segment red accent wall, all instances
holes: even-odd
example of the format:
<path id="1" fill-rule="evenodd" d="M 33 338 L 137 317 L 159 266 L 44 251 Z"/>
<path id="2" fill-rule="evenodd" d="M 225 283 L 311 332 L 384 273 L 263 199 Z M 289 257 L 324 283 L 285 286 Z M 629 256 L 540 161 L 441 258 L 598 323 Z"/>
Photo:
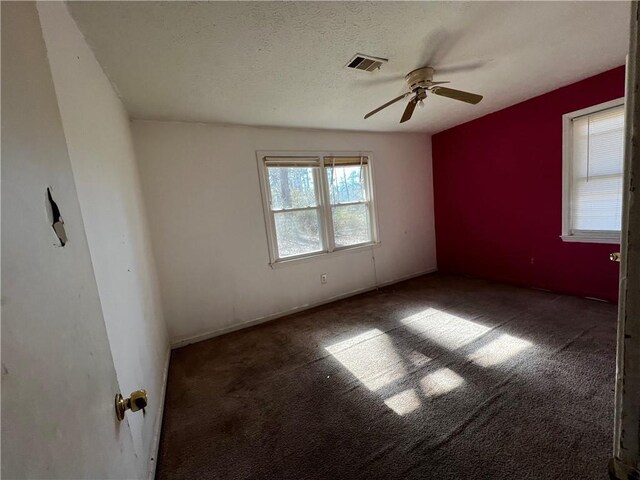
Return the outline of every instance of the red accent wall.
<path id="1" fill-rule="evenodd" d="M 434 178 L 435 216 L 438 267 L 440 271 L 466 274 L 565 293 L 617 301 L 619 266 L 608 258 L 610 252 L 618 251 L 619 245 L 576 243 L 563 242 L 560 238 L 562 218 L 562 114 L 622 97 L 624 93 L 625 74 L 622 66 L 512 106 L 434 135 L 432 139 Z"/>

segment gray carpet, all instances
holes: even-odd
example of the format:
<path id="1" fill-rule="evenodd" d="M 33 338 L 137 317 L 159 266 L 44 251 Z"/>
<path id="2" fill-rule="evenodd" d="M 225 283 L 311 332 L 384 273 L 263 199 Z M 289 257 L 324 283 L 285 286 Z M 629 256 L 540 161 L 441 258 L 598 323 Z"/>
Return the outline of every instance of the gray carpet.
<path id="1" fill-rule="evenodd" d="M 286 479 L 605 479 L 612 439 L 616 306 L 609 304 L 462 277 L 432 274 L 177 350 L 172 353 L 157 474 L 157 478 Z"/>

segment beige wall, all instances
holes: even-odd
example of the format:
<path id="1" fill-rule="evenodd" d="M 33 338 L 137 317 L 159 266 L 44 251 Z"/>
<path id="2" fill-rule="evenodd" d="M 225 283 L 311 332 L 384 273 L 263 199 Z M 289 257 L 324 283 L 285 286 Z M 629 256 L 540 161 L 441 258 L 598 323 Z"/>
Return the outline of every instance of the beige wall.
<path id="1" fill-rule="evenodd" d="M 165 315 L 174 345 L 235 329 L 249 324 L 352 293 L 436 269 L 434 234 L 430 137 L 422 134 L 382 134 L 221 126 L 172 122 L 133 121 L 132 129 L 155 250 Z M 373 151 L 374 186 L 381 244 L 375 248 L 310 259 L 277 268 L 270 267 L 255 150 Z M 328 274 L 328 284 L 320 285 L 321 273 Z"/>
<path id="2" fill-rule="evenodd" d="M 168 338 L 162 312 L 157 279 L 127 113 L 70 15 L 63 2 L 40 2 L 38 7 L 76 187 L 118 382 L 124 396 L 142 387 L 148 391 L 149 403 L 146 414 L 127 415 L 141 471 L 145 471 L 150 457 L 155 456 L 155 439 L 160 427 L 165 369 L 168 362 Z"/>
<path id="3" fill-rule="evenodd" d="M 135 457 L 130 429 L 126 422 L 115 421 L 113 399 L 119 388 L 113 363 L 66 143 L 35 4 L 31 2 L 2 2 L 2 15 L 2 478 L 65 478 L 139 478 L 145 475 Z M 53 230 L 45 199 L 47 186 L 51 188 L 65 223 L 69 243 L 62 248 Z"/>

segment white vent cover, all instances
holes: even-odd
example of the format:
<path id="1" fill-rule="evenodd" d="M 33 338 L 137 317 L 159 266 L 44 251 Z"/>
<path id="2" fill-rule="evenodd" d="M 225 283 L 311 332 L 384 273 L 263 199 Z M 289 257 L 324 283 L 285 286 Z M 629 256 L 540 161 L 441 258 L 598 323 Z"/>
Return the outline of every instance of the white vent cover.
<path id="1" fill-rule="evenodd" d="M 371 72 L 381 68 L 383 64 L 388 62 L 388 59 L 381 58 L 360 54 L 356 54 L 349 62 L 346 66 L 346 68 L 354 69 L 359 70 Z"/>

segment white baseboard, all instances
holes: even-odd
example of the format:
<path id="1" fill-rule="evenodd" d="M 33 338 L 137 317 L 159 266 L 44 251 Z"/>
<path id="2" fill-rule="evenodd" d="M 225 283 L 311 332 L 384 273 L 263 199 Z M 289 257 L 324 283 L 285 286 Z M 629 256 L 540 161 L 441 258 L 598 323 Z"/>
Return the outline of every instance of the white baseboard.
<path id="1" fill-rule="evenodd" d="M 437 271 L 437 267 L 433 267 L 426 270 L 414 273 L 381 283 L 373 286 L 360 288 L 349 292 L 324 299 L 320 301 L 295 307 L 286 311 L 278 312 L 265 316 L 245 321 L 229 326 L 193 336 L 175 340 L 171 342 L 171 348 L 174 349 L 229 333 L 252 326 L 267 322 L 279 318 L 323 305 L 329 303 L 347 298 L 383 287 L 401 282 Z"/>
<path id="2" fill-rule="evenodd" d="M 154 430 L 154 435 L 152 441 L 151 452 L 148 468 L 148 480 L 153 480 L 155 476 L 159 451 L 159 447 L 162 425 L 164 408 L 167 385 L 171 351 L 171 346 L 167 350 L 163 374 L 160 406 L 159 406 L 156 418 L 156 422 Z"/>

